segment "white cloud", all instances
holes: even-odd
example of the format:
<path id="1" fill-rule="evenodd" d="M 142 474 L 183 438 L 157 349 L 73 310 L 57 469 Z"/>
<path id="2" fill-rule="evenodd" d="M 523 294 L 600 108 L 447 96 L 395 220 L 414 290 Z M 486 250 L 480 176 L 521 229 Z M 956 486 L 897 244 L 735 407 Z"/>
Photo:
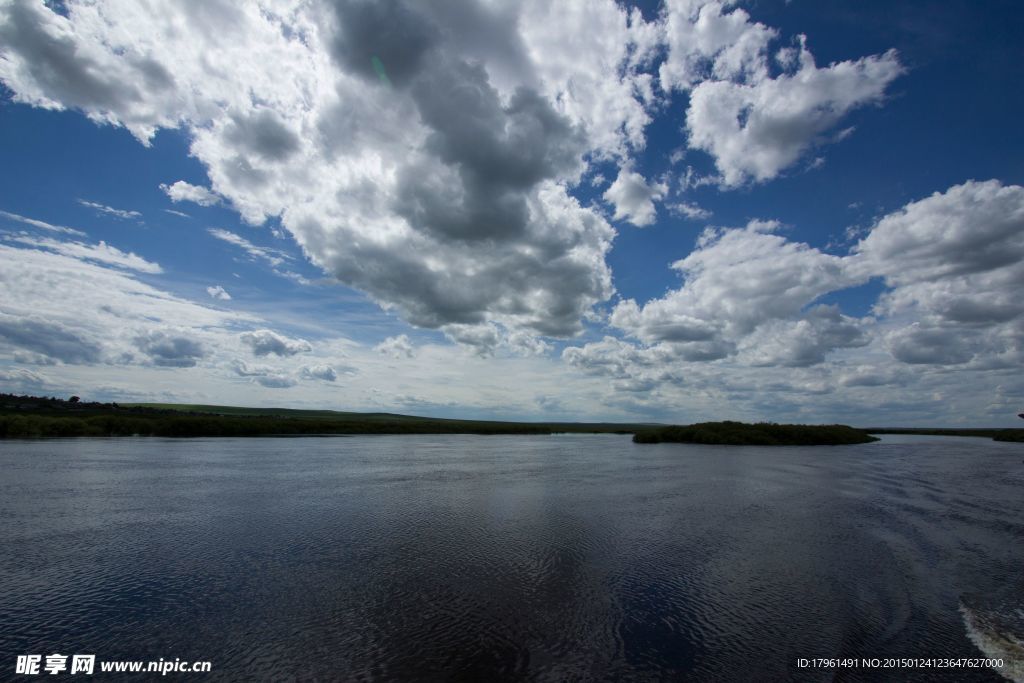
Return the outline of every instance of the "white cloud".
<path id="1" fill-rule="evenodd" d="M 737 186 L 752 180 L 758 182 L 769 180 L 794 163 L 812 146 L 823 141 L 821 136 L 839 122 L 851 109 L 880 101 L 888 84 L 903 71 L 894 52 L 817 68 L 809 52 L 801 48 L 799 68 L 789 73 L 748 84 L 725 81 L 704 81 L 693 89 L 687 114 L 687 123 L 691 146 L 705 151 L 713 156 L 725 186 Z"/>
<path id="2" fill-rule="evenodd" d="M 827 142 L 826 135 L 853 109 L 881 101 L 888 85 L 904 71 L 894 51 L 818 68 L 803 36 L 799 36 L 799 45 L 772 51 L 769 46 L 779 37 L 777 31 L 752 20 L 747 12 L 724 0 L 668 0 L 662 22 L 669 54 L 658 70 L 661 84 L 666 90 L 676 89 L 690 92 L 686 120 L 690 147 L 705 151 L 713 157 L 725 188 L 770 180 L 797 161 L 813 146 Z M 852 131 L 848 128 L 832 139 L 841 139 Z M 772 77 L 773 68 L 782 72 Z M 825 163 L 820 156 L 814 164 Z"/>
<path id="3" fill-rule="evenodd" d="M 1004 186 L 995 179 L 983 182 L 969 181 L 910 204 L 882 218 L 858 244 L 855 250 L 861 257 L 860 267 L 869 272 L 883 274 L 893 286 L 904 287 L 946 278 L 959 278 L 1017 268 L 1024 259 L 1024 187 Z"/>
<path id="4" fill-rule="evenodd" d="M 712 212 L 696 204 L 683 201 L 666 205 L 671 212 L 689 220 L 700 221 L 706 220 L 712 218 Z"/>
<path id="5" fill-rule="evenodd" d="M 263 2 L 154 5 L 116 0 L 101 6 L 69 1 L 67 17 L 23 0 L 0 9 L 4 38 L 1 77 L 19 101 L 50 108 L 75 107 L 99 122 L 125 126 L 146 143 L 158 128 L 183 128 L 192 138 L 191 153 L 205 165 L 213 186 L 208 190 L 181 181 L 163 188 L 174 199 L 210 203 L 219 195 L 252 223 L 277 215 L 316 265 L 415 324 L 433 328 L 491 322 L 539 334 L 570 335 L 582 330 L 581 317 L 612 293 L 610 272 L 604 260 L 615 232 L 595 210 L 581 206 L 567 192 L 584 170 L 586 154 L 611 158 L 643 147 L 653 79 L 638 68 L 653 53 L 658 33 L 639 16 L 611 2 L 506 5 L 467 2 L 458 6 L 400 2 L 383 5 L 355 2 L 288 4 Z M 387 73 L 386 85 L 372 68 L 372 55 Z M 194 26 L 192 31 L 168 31 L 169 26 Z"/>
<path id="6" fill-rule="evenodd" d="M 314 264 L 414 325 L 436 329 L 482 353 L 502 354 L 500 372 L 460 348 L 411 343 L 404 334 L 359 351 L 359 400 L 381 408 L 412 395 L 433 405 L 513 405 L 513 383 L 532 381 L 529 396 L 564 395 L 591 402 L 600 375 L 615 384 L 601 400 L 618 411 L 656 411 L 659 404 L 711 411 L 737 404 L 753 415 L 766 400 L 816 415 L 882 387 L 895 404 L 908 391 L 941 393 L 943 373 L 965 373 L 964 402 L 982 396 L 989 377 L 1020 365 L 1022 342 L 1020 188 L 970 182 L 906 206 L 879 221 L 847 256 L 788 240 L 771 222 L 706 231 L 692 254 L 675 262 L 680 285 L 649 301 L 621 300 L 608 317 L 614 337 L 565 350 L 564 361 L 586 371 L 580 380 L 542 357 L 551 347 L 543 338 L 572 336 L 614 292 L 606 257 L 615 233 L 596 206 L 584 206 L 570 194 L 606 162 L 621 169 L 606 195 L 618 219 L 647 225 L 657 216 L 656 201 L 691 220 L 707 220 L 704 208 L 672 198 L 667 187 L 636 174 L 630 161 L 646 144 L 644 128 L 654 112 L 667 111 L 672 89 L 687 93 L 689 145 L 712 155 L 718 173 L 700 177 L 690 167 L 680 181 L 685 188 L 714 184 L 730 188 L 775 177 L 851 131 L 842 121 L 856 108 L 878 103 L 903 68 L 892 51 L 818 67 L 803 41 L 777 50 L 778 34 L 729 1 L 670 0 L 656 23 L 613 2 L 411 3 L 245 1 L 191 3 L 67 2 L 67 17 L 29 0 L 0 2 L 0 78 L 18 103 L 79 110 L 98 123 L 125 127 L 144 144 L 161 128 L 181 130 L 211 181 L 207 188 L 180 181 L 162 187 L 173 202 L 224 203 L 254 224 L 275 216 Z M 343 367 L 322 342 L 290 339 L 268 329 L 272 323 L 187 301 L 139 281 L 138 273 L 159 274 L 159 265 L 113 247 L 20 236 L 0 245 L 0 363 L 49 359 L 62 380 L 102 362 L 111 376 L 130 366 L 149 382 L 177 363 L 179 374 L 213 369 L 222 374 L 206 381 L 245 399 L 304 380 L 310 396 L 331 397 L 327 369 Z M 819 301 L 825 294 L 881 277 L 887 289 L 870 316 L 855 318 Z M 209 233 L 277 269 L 289 255 L 215 228 Z M 276 357 L 280 365 L 240 379 L 228 361 L 247 352 Z M 85 235 L 73 229 L 0 211 L 4 219 L 59 235 Z M 397 366 L 409 388 L 387 383 Z M 815 405 L 800 401 L 799 391 L 815 392 Z M 994 402 L 1003 407 L 1016 384 Z"/>
<path id="7" fill-rule="evenodd" d="M 646 343 L 669 342 L 698 355 L 723 357 L 734 353 L 739 343 L 760 325 L 771 320 L 795 320 L 803 308 L 823 294 L 859 283 L 859 278 L 849 274 L 842 258 L 826 254 L 804 244 L 794 243 L 775 233 L 780 226 L 772 222 L 754 221 L 742 229 L 708 229 L 702 234 L 695 251 L 671 265 L 685 278 L 683 286 L 641 306 L 631 299 L 622 301 L 614 308 L 610 319 L 613 325 Z"/>
<path id="8" fill-rule="evenodd" d="M 663 87 L 689 89 L 708 79 L 731 80 L 759 79 L 768 76 L 765 56 L 769 43 L 777 37 L 777 32 L 761 23 L 751 21 L 748 13 L 741 8 L 725 11 L 734 3 L 727 0 L 667 0 L 665 4 L 663 27 L 668 53 L 666 60 L 659 66 L 659 78 Z"/>
<path id="9" fill-rule="evenodd" d="M 100 213 L 122 219 L 138 220 L 142 218 L 142 214 L 138 211 L 117 209 L 100 203 L 79 199 L 78 203 L 88 208 L 90 208 Z"/>
<path id="10" fill-rule="evenodd" d="M 0 367 L 0 382 L 4 382 L 5 392 L 10 393 L 33 391 L 37 391 L 51 384 L 50 380 L 44 375 L 40 373 L 22 368 L 4 368 Z"/>
<path id="11" fill-rule="evenodd" d="M 0 8 L 0 77 L 18 101 L 49 108 L 76 107 L 98 122 L 124 126 L 146 144 L 159 128 L 182 128 L 192 141 L 190 152 L 206 167 L 210 189 L 180 181 L 161 187 L 174 200 L 210 204 L 222 198 L 252 224 L 276 215 L 314 264 L 415 325 L 431 328 L 490 325 L 534 335 L 565 337 L 581 332 L 584 317 L 614 292 L 605 258 L 615 233 L 595 207 L 583 207 L 569 193 L 594 160 L 615 160 L 622 170 L 607 196 L 619 218 L 641 225 L 652 223 L 668 189 L 627 171 L 630 157 L 646 145 L 644 129 L 663 102 L 650 72 L 669 50 L 658 71 L 663 87 L 690 90 L 690 143 L 715 155 L 725 185 L 770 178 L 794 160 L 849 109 L 877 99 L 900 68 L 892 54 L 817 68 L 804 48 L 768 52 L 776 33 L 723 2 L 670 2 L 657 23 L 610 0 L 495 4 L 468 0 L 458 4 L 337 2 L 292 4 L 258 0 L 237 3 L 155 4 L 113 0 L 102 5 L 70 1 L 65 17 L 29 0 L 16 0 Z M 784 74 L 770 79 L 769 58 L 783 61 Z"/>
<path id="12" fill-rule="evenodd" d="M 201 354 L 188 354 L 198 349 L 177 339 L 193 340 L 204 347 L 220 345 L 215 339 L 234 339 L 236 334 L 226 331 L 233 326 L 253 323 L 252 316 L 215 310 L 175 296 L 138 280 L 134 272 L 121 267 L 120 259 L 108 260 L 94 258 L 96 253 L 86 249 L 46 249 L 0 244 L 0 257 L 5 265 L 0 271 L 0 352 L 33 354 L 72 364 L 112 363 L 126 366 L 142 362 L 158 364 L 176 358 L 200 358 Z"/>
<path id="13" fill-rule="evenodd" d="M 387 338 L 374 347 L 376 352 L 395 358 L 412 358 L 414 354 L 414 348 L 407 335 L 403 334 Z"/>
<path id="14" fill-rule="evenodd" d="M 239 247 L 255 260 L 262 260 L 274 267 L 281 265 L 290 258 L 286 253 L 276 249 L 258 246 L 237 234 L 221 228 L 208 228 L 209 234 L 217 239 Z"/>
<path id="15" fill-rule="evenodd" d="M 635 399 L 633 408 L 654 410 L 659 401 L 678 401 L 700 414 L 715 415 L 715 404 L 737 418 L 788 415 L 851 421 L 842 408 L 877 424 L 934 422 L 981 415 L 979 405 L 988 405 L 981 419 L 1004 420 L 1010 402 L 1004 386 L 1000 401 L 989 401 L 995 382 L 1024 363 L 1024 307 L 1013 298 L 1024 284 L 1024 187 L 971 181 L 909 204 L 881 218 L 846 256 L 835 256 L 784 238 L 777 223 L 756 221 L 742 229 L 706 229 L 692 254 L 672 265 L 685 279 L 680 287 L 642 305 L 627 299 L 615 306 L 609 320 L 627 339 L 613 337 L 564 350 L 562 359 L 588 375 L 606 377 L 614 392 L 630 391 L 629 387 L 653 387 L 651 398 Z M 843 314 L 838 306 L 815 303 L 824 295 L 881 277 L 886 286 L 871 315 L 858 318 Z"/>
<path id="16" fill-rule="evenodd" d="M 634 171 L 628 166 L 623 166 L 615 180 L 603 195 L 604 200 L 614 206 L 614 220 L 627 220 L 635 226 L 642 227 L 654 223 L 657 217 L 655 203 L 663 199 L 669 190 L 667 184 L 656 182 L 648 183 L 642 175 Z"/>
<path id="17" fill-rule="evenodd" d="M 279 368 L 258 364 L 250 364 L 236 358 L 230 365 L 236 375 L 246 378 L 255 383 L 267 388 L 276 389 L 290 388 L 298 384 L 296 378 Z"/>
<path id="18" fill-rule="evenodd" d="M 836 350 L 863 347 L 871 341 L 865 329 L 871 321 L 863 321 L 841 314 L 837 306 L 816 305 L 807 310 L 799 320 L 773 320 L 761 325 L 755 333 L 744 339 L 740 347 L 740 353 L 744 361 L 752 365 L 798 367 L 812 366 L 825 362 L 827 354 Z"/>
<path id="19" fill-rule="evenodd" d="M 231 300 L 231 295 L 220 285 L 206 287 L 206 291 L 211 298 L 222 300 Z"/>
<path id="20" fill-rule="evenodd" d="M 334 367 L 324 364 L 322 365 L 304 366 L 300 372 L 301 376 L 305 379 L 314 379 L 329 382 L 333 382 L 337 380 L 338 374 Z"/>
<path id="21" fill-rule="evenodd" d="M 243 333 L 239 336 L 240 341 L 251 349 L 253 354 L 257 356 L 266 356 L 272 354 L 282 357 L 295 355 L 299 353 L 311 351 L 312 347 L 308 341 L 301 339 L 292 339 L 267 329 L 262 329 Z"/>
<path id="22" fill-rule="evenodd" d="M 158 274 L 163 272 L 161 265 L 149 261 L 130 252 L 124 252 L 101 241 L 97 244 L 92 245 L 71 241 L 61 241 L 49 238 L 35 237 L 25 235 L 9 236 L 8 240 L 33 247 L 47 250 L 66 255 L 76 259 L 81 259 L 106 264 L 150 274 Z"/>
<path id="23" fill-rule="evenodd" d="M 69 227 L 51 224 L 44 221 L 39 220 L 4 211 L 0 211 L 0 215 L 10 220 L 44 230 L 58 233 L 78 236 L 82 237 L 87 236 L 85 232 Z"/>
<path id="24" fill-rule="evenodd" d="M 194 185 L 182 180 L 180 180 L 170 185 L 164 184 L 160 184 L 160 189 L 164 191 L 171 200 L 176 203 L 185 201 L 195 203 L 201 206 L 212 206 L 220 202 L 220 197 L 215 193 L 204 187 Z M 179 215 L 183 215 L 177 212 L 173 212 Z"/>
<path id="25" fill-rule="evenodd" d="M 984 182 L 969 181 L 910 204 L 882 218 L 854 248 L 853 264 L 859 271 L 883 277 L 889 288 L 875 305 L 877 313 L 910 326 L 889 331 L 888 343 L 895 357 L 910 363 L 959 364 L 967 362 L 1013 364 L 1024 361 L 1024 305 L 1018 293 L 1024 289 L 1024 188 L 991 180 Z"/>

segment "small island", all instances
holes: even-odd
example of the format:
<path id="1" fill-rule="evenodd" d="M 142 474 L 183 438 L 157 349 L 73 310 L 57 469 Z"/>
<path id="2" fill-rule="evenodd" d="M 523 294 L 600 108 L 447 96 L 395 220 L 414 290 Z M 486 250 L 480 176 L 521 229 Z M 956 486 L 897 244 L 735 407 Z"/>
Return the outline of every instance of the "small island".
<path id="1" fill-rule="evenodd" d="M 878 439 L 861 430 L 845 425 L 806 425 L 763 423 L 750 424 L 732 421 L 698 423 L 685 426 L 670 426 L 638 431 L 634 434 L 633 442 L 646 444 L 667 442 L 718 445 L 763 445 L 772 446 L 795 445 L 844 445 L 870 443 Z"/>

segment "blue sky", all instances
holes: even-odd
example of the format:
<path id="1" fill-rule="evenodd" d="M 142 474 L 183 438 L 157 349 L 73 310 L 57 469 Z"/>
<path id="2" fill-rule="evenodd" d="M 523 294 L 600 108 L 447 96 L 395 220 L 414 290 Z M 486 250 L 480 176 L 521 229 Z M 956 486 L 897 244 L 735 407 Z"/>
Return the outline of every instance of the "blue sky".
<path id="1" fill-rule="evenodd" d="M 103 400 L 151 400 L 376 410 L 468 417 L 691 421 L 720 418 L 866 423 L 1012 425 L 1023 406 L 1024 306 L 1014 297 L 1024 283 L 1024 97 L 1018 27 L 1024 13 L 1014 2 L 788 2 L 540 3 L 317 2 L 171 3 L 149 8 L 126 2 L 60 3 L 0 1 L 0 288 L 0 389 L 21 393 L 76 394 Z"/>

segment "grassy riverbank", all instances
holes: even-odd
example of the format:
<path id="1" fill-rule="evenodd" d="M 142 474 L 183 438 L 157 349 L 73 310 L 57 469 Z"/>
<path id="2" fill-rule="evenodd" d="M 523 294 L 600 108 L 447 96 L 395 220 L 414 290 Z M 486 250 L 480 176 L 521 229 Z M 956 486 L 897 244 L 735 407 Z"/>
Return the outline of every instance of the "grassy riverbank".
<path id="1" fill-rule="evenodd" d="M 633 433 L 648 425 L 608 423 L 532 423 L 444 419 L 385 413 L 362 413 L 319 410 L 267 409 L 207 405 L 87 403 L 35 397 L 2 395 L 0 399 L 0 438 L 108 436 L 216 437 L 372 434 L 484 434 Z"/>

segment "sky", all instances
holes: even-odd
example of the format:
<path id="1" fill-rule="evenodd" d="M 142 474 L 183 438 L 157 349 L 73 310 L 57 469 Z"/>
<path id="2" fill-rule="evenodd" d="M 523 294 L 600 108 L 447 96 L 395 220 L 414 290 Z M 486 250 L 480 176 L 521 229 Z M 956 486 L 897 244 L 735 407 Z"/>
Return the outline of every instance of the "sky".
<path id="1" fill-rule="evenodd" d="M 832 0 L 670 0 L 630 4 L 601 0 L 432 0 L 183 0 L 147 3 L 130 0 L 0 0 L 0 391 L 111 400 L 322 408 L 488 419 L 689 422 L 717 419 L 893 426 L 1016 426 L 1024 399 L 1024 50 L 1019 37 L 1024 8 L 1013 0 Z"/>

